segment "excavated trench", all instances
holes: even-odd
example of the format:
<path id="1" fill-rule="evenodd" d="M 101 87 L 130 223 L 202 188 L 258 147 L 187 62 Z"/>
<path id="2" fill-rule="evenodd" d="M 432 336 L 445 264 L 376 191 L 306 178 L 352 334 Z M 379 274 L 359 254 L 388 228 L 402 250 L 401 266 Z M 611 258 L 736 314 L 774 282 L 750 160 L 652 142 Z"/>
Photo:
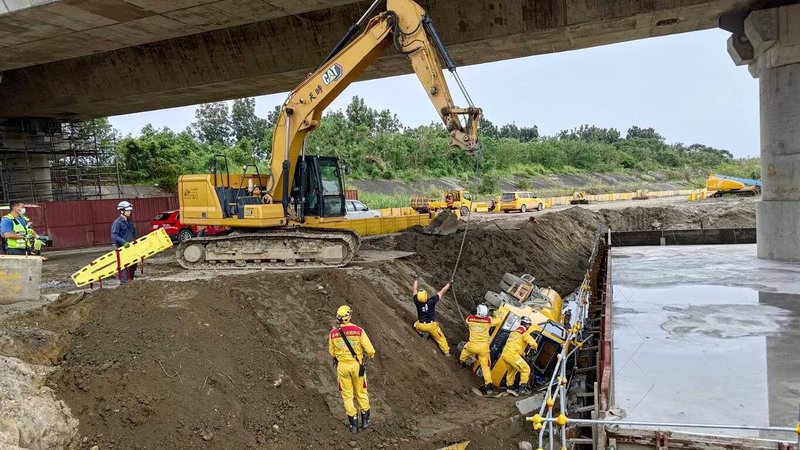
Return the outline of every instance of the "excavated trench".
<path id="1" fill-rule="evenodd" d="M 28 448 L 232 448 L 435 448 L 466 439 L 472 440 L 471 448 L 516 448 L 518 441 L 533 437 L 522 423 L 511 399 L 484 399 L 469 392 L 479 380 L 439 353 L 432 341 L 422 341 L 411 326 L 415 318 L 410 296 L 412 273 L 418 272 L 430 289 L 438 289 L 450 277 L 463 233 L 437 238 L 412 231 L 365 242 L 364 249 L 417 252 L 408 258 L 326 270 L 294 272 L 259 272 L 184 281 L 157 280 L 158 271 L 172 272 L 174 263 L 150 270 L 149 278 L 115 289 L 65 294 L 45 307 L 6 319 L 0 332 L 0 367 L 5 383 L 16 383 L 14 390 L 0 384 L 0 407 L 12 413 L 0 420 L 0 443 Z M 461 317 L 496 287 L 505 272 L 534 274 L 539 285 L 551 286 L 566 296 L 580 284 L 597 230 L 611 225 L 614 229 L 693 228 L 699 219 L 738 227 L 755 226 L 754 210 L 733 202 L 715 211 L 673 207 L 591 211 L 578 207 L 538 217 L 536 222 L 518 220 L 513 227 L 502 221 L 477 221 L 469 230 L 455 284 L 458 306 L 450 293 L 438 307 L 444 330 L 452 346 L 466 337 Z M 336 307 L 344 302 L 354 306 L 354 322 L 366 329 L 379 354 L 367 371 L 375 426 L 354 436 L 348 433 L 326 342 Z M 7 376 L 13 364 L 41 372 L 32 375 L 17 367 L 14 377 Z M 32 408 L 9 408 L 24 401 Z"/>

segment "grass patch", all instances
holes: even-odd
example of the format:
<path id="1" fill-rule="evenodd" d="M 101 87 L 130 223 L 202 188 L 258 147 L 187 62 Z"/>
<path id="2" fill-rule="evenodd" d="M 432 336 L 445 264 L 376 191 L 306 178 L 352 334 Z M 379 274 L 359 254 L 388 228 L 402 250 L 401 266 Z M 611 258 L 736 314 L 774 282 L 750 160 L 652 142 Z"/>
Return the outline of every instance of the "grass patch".
<path id="1" fill-rule="evenodd" d="M 362 191 L 359 191 L 359 200 L 367 205 L 370 209 L 395 208 L 406 207 L 410 207 L 410 195 L 403 193 L 386 194 Z"/>

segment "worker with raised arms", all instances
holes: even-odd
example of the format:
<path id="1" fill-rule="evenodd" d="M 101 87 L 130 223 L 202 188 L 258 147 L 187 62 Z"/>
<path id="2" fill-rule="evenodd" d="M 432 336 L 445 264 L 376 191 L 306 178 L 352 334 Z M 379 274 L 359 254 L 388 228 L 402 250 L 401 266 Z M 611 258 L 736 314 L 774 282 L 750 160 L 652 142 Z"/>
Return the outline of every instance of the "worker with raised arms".
<path id="1" fill-rule="evenodd" d="M 412 289 L 413 297 L 413 301 L 416 307 L 418 320 L 414 323 L 414 327 L 417 332 L 421 334 L 426 333 L 431 336 L 438 345 L 442 352 L 446 356 L 450 356 L 450 348 L 438 322 L 436 320 L 436 305 L 443 297 L 451 287 L 452 282 L 448 281 L 435 295 L 429 296 L 428 292 L 423 289 L 419 289 L 419 277 L 414 273 L 414 280 Z"/>

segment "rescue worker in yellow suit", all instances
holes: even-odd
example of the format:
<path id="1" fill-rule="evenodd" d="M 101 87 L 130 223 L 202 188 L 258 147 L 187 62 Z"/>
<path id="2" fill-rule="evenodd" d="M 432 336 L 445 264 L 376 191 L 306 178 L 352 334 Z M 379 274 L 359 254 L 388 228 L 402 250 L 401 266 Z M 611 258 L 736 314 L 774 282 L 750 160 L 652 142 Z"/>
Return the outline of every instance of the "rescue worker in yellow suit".
<path id="1" fill-rule="evenodd" d="M 469 357 L 474 355 L 480 363 L 481 372 L 484 379 L 484 385 L 480 390 L 487 395 L 491 395 L 494 391 L 491 374 L 490 355 L 490 339 L 489 335 L 490 329 L 498 326 L 502 323 L 502 319 L 497 317 L 489 317 L 488 306 L 481 304 L 477 306 L 475 315 L 471 315 L 466 318 L 466 323 L 469 330 L 469 339 L 461 353 L 459 359 L 463 367 L 466 366 L 466 362 Z"/>
<path id="2" fill-rule="evenodd" d="M 333 328 L 329 335 L 329 353 L 334 359 L 334 364 L 337 370 L 339 390 L 343 400 L 345 410 L 348 417 L 350 431 L 354 433 L 358 432 L 358 412 L 354 403 L 354 392 L 361 414 L 362 428 L 367 428 L 369 424 L 370 409 L 365 368 L 366 356 L 373 360 L 375 356 L 375 350 L 365 331 L 351 322 L 352 310 L 349 306 L 343 305 L 338 308 L 336 315 L 339 326 Z"/>
<path id="3" fill-rule="evenodd" d="M 530 346 L 533 350 L 537 349 L 538 345 L 532 336 L 527 332 L 532 324 L 531 318 L 524 316 L 520 320 L 520 326 L 514 331 L 510 333 L 501 354 L 501 359 L 507 364 L 508 368 L 506 374 L 506 385 L 508 390 L 514 390 L 521 395 L 525 395 L 529 393 L 528 384 L 530 378 L 531 370 L 529 365 L 523 357 L 527 346 Z M 514 382 L 518 372 L 520 376 L 519 387 L 515 389 Z"/>
<path id="4" fill-rule="evenodd" d="M 414 327 L 417 332 L 421 334 L 426 333 L 432 337 L 446 357 L 450 355 L 450 348 L 438 322 L 436 320 L 436 314 L 435 310 L 436 304 L 440 301 L 450 288 L 452 284 L 451 282 L 446 283 L 437 294 L 429 297 L 427 290 L 419 289 L 419 277 L 415 275 L 412 291 L 413 295 L 413 300 L 417 310 L 418 320 L 414 323 Z"/>

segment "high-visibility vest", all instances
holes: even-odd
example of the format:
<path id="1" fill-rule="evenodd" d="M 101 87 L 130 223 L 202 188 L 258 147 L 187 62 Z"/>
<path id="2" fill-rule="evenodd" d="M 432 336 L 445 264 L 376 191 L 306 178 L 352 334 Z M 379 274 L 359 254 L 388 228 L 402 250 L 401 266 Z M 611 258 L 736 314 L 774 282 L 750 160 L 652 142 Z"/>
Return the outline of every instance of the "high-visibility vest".
<path id="1" fill-rule="evenodd" d="M 13 233 L 24 236 L 28 235 L 27 234 L 27 228 L 16 218 L 12 214 L 8 214 L 2 218 L 11 219 L 13 226 Z M 26 239 L 22 238 L 23 239 L 6 239 L 7 243 L 6 244 L 9 249 L 26 249 Z"/>

